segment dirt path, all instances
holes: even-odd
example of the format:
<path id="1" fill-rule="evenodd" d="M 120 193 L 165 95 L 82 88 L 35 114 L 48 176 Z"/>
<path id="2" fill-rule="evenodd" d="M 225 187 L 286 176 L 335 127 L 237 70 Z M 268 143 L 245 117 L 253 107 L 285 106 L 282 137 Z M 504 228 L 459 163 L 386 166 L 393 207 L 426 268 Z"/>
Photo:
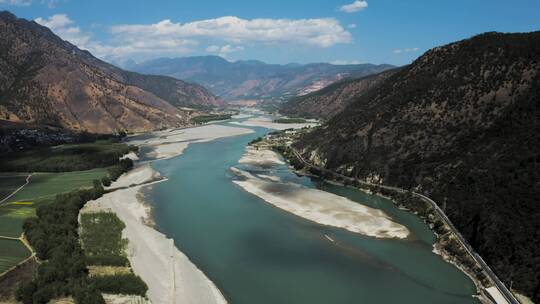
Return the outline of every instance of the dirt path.
<path id="1" fill-rule="evenodd" d="M 25 184 L 22 185 L 6 197 L 0 201 L 0 206 L 12 197 L 21 190 L 27 185 L 29 184 L 31 176 L 35 175 L 32 173 L 27 176 Z"/>

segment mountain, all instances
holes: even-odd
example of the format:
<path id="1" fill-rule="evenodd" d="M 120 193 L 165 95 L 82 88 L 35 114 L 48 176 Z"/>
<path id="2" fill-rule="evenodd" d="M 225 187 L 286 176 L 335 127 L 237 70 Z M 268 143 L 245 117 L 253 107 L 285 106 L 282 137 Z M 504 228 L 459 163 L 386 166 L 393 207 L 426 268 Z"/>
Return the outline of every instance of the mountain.
<path id="1" fill-rule="evenodd" d="M 122 130 L 131 131 L 146 131 L 160 128 L 185 125 L 189 123 L 189 115 L 174 106 L 207 105 L 215 105 L 221 102 L 201 86 L 190 84 L 170 77 L 158 76 L 147 76 L 119 69 L 92 56 L 89 52 L 81 50 L 53 34 L 49 29 L 34 22 L 18 18 L 8 12 L 0 12 L 0 92 L 0 118 L 5 120 L 60 127 L 72 130 L 100 133 L 108 133 Z"/>
<path id="2" fill-rule="evenodd" d="M 215 94 L 226 100 L 257 99 L 280 99 L 298 95 L 307 94 L 322 88 L 336 81 L 349 77 L 360 77 L 384 71 L 394 67 L 390 65 L 374 65 L 370 64 L 348 65 L 333 65 L 325 63 L 319 63 L 303 65 L 295 64 L 282 65 L 268 64 L 256 60 L 230 62 L 218 56 L 201 56 L 197 57 L 173 58 L 161 58 L 125 67 L 131 70 L 142 73 L 158 75 L 165 75 L 198 83 L 208 88 Z"/>
<path id="3" fill-rule="evenodd" d="M 281 104 L 279 112 L 285 115 L 292 116 L 300 116 L 309 118 L 328 119 L 334 116 L 343 110 L 348 105 L 374 87 L 377 86 L 390 76 L 396 73 L 398 69 L 392 69 L 381 73 L 364 77 L 359 79 L 346 79 L 332 84 L 320 90 L 305 95 L 294 97 L 285 103 Z"/>
<path id="4" fill-rule="evenodd" d="M 469 39 L 430 50 L 410 65 L 401 69 L 373 88 L 360 96 L 325 125 L 306 135 L 293 145 L 307 158 L 324 167 L 364 179 L 379 180 L 385 184 L 418 189 L 446 207 L 446 214 L 503 281 L 514 289 L 540 302 L 540 32 L 518 34 L 487 33 Z"/>

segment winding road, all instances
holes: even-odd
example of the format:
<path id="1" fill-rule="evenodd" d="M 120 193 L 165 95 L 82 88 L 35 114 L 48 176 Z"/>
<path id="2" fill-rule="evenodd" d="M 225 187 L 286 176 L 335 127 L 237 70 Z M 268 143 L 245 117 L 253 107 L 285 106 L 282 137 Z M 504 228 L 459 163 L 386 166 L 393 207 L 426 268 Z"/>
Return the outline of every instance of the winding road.
<path id="1" fill-rule="evenodd" d="M 431 204 L 434 209 L 437 213 L 450 228 L 458 240 L 468 253 L 485 272 L 507 302 L 511 304 L 521 304 L 496 275 L 480 256 L 474 250 L 438 205 L 435 201 L 424 195 L 416 192 L 410 192 L 415 196 Z M 410 191 L 401 188 L 371 183 L 347 176 L 341 174 L 312 164 L 304 159 L 300 153 L 291 146 L 288 146 L 298 159 L 305 165 L 325 173 L 328 173 L 341 178 L 352 182 L 355 181 L 363 185 L 369 186 L 373 186 L 402 193 L 406 193 Z M 503 304 L 503 302 L 499 302 L 496 304 Z"/>

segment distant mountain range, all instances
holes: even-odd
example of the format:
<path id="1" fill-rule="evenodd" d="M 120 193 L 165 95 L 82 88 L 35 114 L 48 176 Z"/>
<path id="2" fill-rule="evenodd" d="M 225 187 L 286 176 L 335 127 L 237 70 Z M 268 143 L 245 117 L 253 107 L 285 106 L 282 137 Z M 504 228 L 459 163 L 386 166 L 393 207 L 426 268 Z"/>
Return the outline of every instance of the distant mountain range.
<path id="1" fill-rule="evenodd" d="M 134 71 L 148 74 L 163 75 L 198 83 L 206 87 L 221 98 L 228 100 L 244 100 L 248 99 L 269 100 L 284 100 L 290 97 L 307 94 L 322 88 L 336 81 L 351 77 L 360 77 L 381 72 L 395 67 L 388 65 L 359 64 L 355 65 L 334 65 L 326 63 L 316 63 L 303 65 L 297 64 L 280 65 L 276 64 L 268 64 L 258 61 L 244 61 L 230 62 L 218 56 L 202 56 L 200 57 L 170 58 L 163 58 L 152 60 L 137 64 L 127 63 L 125 68 Z"/>
<path id="2" fill-rule="evenodd" d="M 515 290 L 533 298 L 534 302 L 540 301 L 540 32 L 520 34 L 487 33 L 462 41 L 432 49 L 411 64 L 391 73 L 335 85 L 302 100 L 294 100 L 284 108 L 292 113 L 331 118 L 328 123 L 303 137 L 295 146 L 308 159 L 321 166 L 360 178 L 379 178 L 384 184 L 417 189 L 445 205 L 447 215 L 504 282 Z M 340 108 L 344 104 L 349 104 L 335 116 L 334 109 Z M 329 113 L 321 114 L 328 107 Z"/>
<path id="3" fill-rule="evenodd" d="M 147 131 L 165 127 L 180 126 L 189 124 L 189 114 L 177 107 L 219 105 L 223 102 L 201 86 L 164 76 L 149 76 L 125 71 L 93 57 L 89 52 L 81 50 L 53 34 L 49 29 L 31 21 L 20 19 L 8 12 L 0 12 L 0 119 L 17 122 L 54 126 L 77 131 L 85 131 L 99 133 L 108 133 L 118 131 Z"/>
<path id="4" fill-rule="evenodd" d="M 358 79 L 352 78 L 336 82 L 320 90 L 306 95 L 294 97 L 280 106 L 279 112 L 285 115 L 292 116 L 300 116 L 309 118 L 328 119 L 336 115 L 345 109 L 348 105 L 352 103 L 363 94 L 384 82 L 389 77 L 397 72 L 400 68 L 396 68 L 376 74 L 364 77 Z"/>

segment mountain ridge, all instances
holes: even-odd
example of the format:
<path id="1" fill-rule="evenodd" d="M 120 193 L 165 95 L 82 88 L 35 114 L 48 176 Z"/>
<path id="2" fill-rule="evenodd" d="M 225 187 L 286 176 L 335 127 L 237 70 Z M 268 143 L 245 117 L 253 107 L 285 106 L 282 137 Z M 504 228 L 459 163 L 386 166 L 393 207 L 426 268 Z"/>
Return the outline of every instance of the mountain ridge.
<path id="1" fill-rule="evenodd" d="M 73 130 L 101 133 L 124 131 L 147 131 L 167 127 L 181 126 L 189 124 L 189 114 L 171 105 L 171 101 L 179 106 L 190 105 L 194 102 L 215 105 L 222 103 L 202 87 L 164 76 L 147 76 L 123 70 L 95 58 L 90 52 L 80 49 L 57 36 L 51 30 L 34 22 L 19 18 L 8 12 L 0 12 L 0 32 L 3 38 L 0 42 L 0 117 L 5 120 L 55 126 Z M 156 82 L 160 83 L 162 87 L 155 87 Z"/>
<path id="2" fill-rule="evenodd" d="M 390 65 L 361 64 L 357 65 L 333 65 L 328 63 L 294 64 L 281 65 L 277 64 L 269 64 L 255 60 L 242 60 L 234 62 L 230 62 L 219 56 L 191 56 L 193 57 L 170 58 L 159 58 L 126 67 L 130 70 L 143 73 L 157 75 L 165 75 L 198 83 L 208 88 L 215 94 L 226 100 L 254 99 L 269 100 L 279 100 L 289 97 L 309 93 L 342 79 L 350 77 L 359 77 L 380 72 L 395 67 Z"/>
<path id="3" fill-rule="evenodd" d="M 514 34 L 488 33 L 432 49 L 373 88 L 357 97 L 354 101 L 322 127 L 299 140 L 294 145 L 310 162 L 347 175 L 422 192 L 446 206 L 446 214 L 495 272 L 503 282 L 536 301 L 540 300 L 540 208 L 537 204 L 540 185 L 540 32 Z"/>
<path id="4" fill-rule="evenodd" d="M 290 116 L 300 116 L 308 118 L 325 119 L 329 119 L 344 110 L 346 106 L 353 102 L 357 98 L 379 84 L 392 75 L 397 72 L 400 68 L 396 68 L 376 74 L 363 77 L 358 79 L 354 78 L 342 80 L 334 83 L 320 90 L 301 96 L 293 97 L 286 102 L 280 105 L 279 113 Z"/>

